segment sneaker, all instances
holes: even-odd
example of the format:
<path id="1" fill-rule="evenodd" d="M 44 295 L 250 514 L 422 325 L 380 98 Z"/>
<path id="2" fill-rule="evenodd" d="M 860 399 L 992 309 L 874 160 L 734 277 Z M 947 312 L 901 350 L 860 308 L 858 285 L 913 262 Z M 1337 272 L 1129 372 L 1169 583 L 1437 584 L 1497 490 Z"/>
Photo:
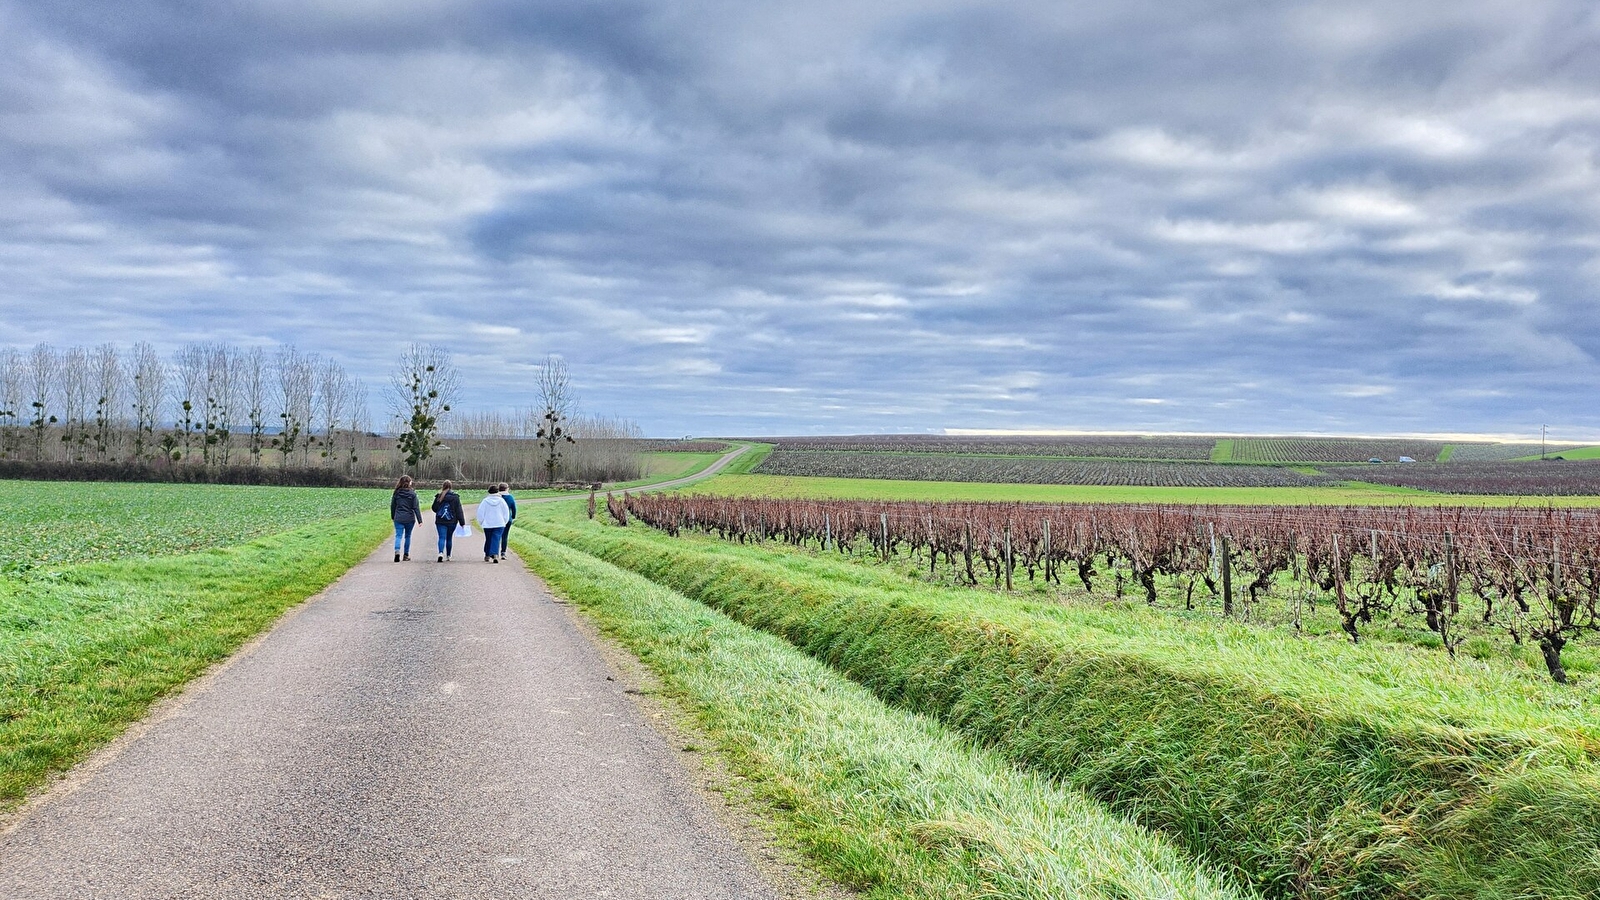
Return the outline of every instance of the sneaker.
<path id="1" fill-rule="evenodd" d="M 445 557 L 442 554 L 437 557 L 437 562 L 441 563 L 445 561 Z"/>
<path id="2" fill-rule="evenodd" d="M 403 557 L 404 562 L 405 561 L 409 561 L 411 559 L 410 558 L 409 554 L 405 554 Z"/>
<path id="3" fill-rule="evenodd" d="M 397 552 L 394 555 L 394 559 L 393 561 L 397 563 L 401 561 L 401 554 Z"/>
<path id="4" fill-rule="evenodd" d="M 491 560 L 495 564 L 499 564 L 500 560 L 501 561 L 499 557 L 496 557 Z"/>

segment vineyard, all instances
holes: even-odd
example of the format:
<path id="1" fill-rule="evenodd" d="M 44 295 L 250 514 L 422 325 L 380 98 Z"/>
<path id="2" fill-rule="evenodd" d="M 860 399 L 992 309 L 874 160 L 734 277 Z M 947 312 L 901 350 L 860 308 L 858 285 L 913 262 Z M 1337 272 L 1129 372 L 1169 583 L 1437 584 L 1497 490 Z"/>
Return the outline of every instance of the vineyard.
<path id="1" fill-rule="evenodd" d="M 1328 469 L 1330 475 L 1364 481 L 1445 493 L 1488 494 L 1527 496 L 1583 496 L 1600 494 L 1600 460 L 1551 461 L 1415 464 Z"/>
<path id="2" fill-rule="evenodd" d="M 1248 438 L 1232 440 L 1231 460 L 1241 462 L 1291 464 L 1332 462 L 1366 462 L 1373 457 L 1393 463 L 1403 456 L 1419 461 L 1435 461 L 1446 447 L 1444 442 L 1412 440 L 1305 438 Z"/>
<path id="3" fill-rule="evenodd" d="M 771 540 L 847 553 L 868 549 L 885 560 L 902 555 L 972 586 L 984 582 L 1010 590 L 1019 578 L 1057 584 L 1070 579 L 1092 592 L 1098 580 L 1134 590 L 1153 606 L 1161 584 L 1193 609 L 1198 595 L 1218 598 L 1224 615 L 1247 617 L 1269 599 L 1285 603 L 1296 624 L 1321 604 L 1335 609 L 1341 630 L 1355 643 L 1375 621 L 1411 616 L 1425 625 L 1452 657 L 1469 633 L 1486 629 L 1537 647 L 1552 680 L 1568 682 L 1561 654 L 1571 641 L 1600 628 L 1600 516 L 1592 511 L 1550 508 L 1298 507 L 963 504 L 782 500 L 671 495 L 626 495 L 610 508 L 622 522 L 631 517 L 671 534 L 694 529 L 741 542 Z"/>
<path id="4" fill-rule="evenodd" d="M 1030 457 L 965 456 L 954 454 L 908 454 L 884 452 L 775 450 L 755 470 L 757 474 L 770 475 L 989 483 L 1156 486 L 1161 487 L 1301 487 L 1334 483 L 1339 479 L 1304 473 L 1278 466 L 1224 465 L 1201 462 L 1168 462 L 1121 460 L 1088 460 Z"/>
<path id="5" fill-rule="evenodd" d="M 868 453 L 902 452 L 978 455 L 982 454 L 1113 459 L 1208 461 L 1217 440 L 1210 437 L 1160 435 L 1147 437 L 1132 435 L 1014 436 L 959 436 L 906 434 L 821 437 L 788 437 L 759 439 L 774 444 L 777 451 L 818 451 Z"/>
<path id="6" fill-rule="evenodd" d="M 700 453 L 722 453 L 731 449 L 731 445 L 723 441 L 709 440 L 684 440 L 639 438 L 618 442 L 634 453 L 659 452 Z"/>

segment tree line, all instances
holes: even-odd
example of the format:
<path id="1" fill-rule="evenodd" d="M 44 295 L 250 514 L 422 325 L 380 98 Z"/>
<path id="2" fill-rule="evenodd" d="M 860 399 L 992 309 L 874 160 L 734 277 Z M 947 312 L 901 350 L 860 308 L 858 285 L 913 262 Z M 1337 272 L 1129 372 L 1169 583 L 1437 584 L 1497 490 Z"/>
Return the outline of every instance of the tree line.
<path id="1" fill-rule="evenodd" d="M 540 367 L 539 408 L 452 417 L 461 379 L 446 350 L 415 343 L 398 358 L 386 391 L 391 439 L 374 430 L 368 387 L 337 360 L 291 346 L 243 348 L 220 342 L 190 344 L 165 357 L 146 341 L 131 345 L 0 347 L 0 460 L 63 466 L 120 465 L 228 470 L 239 468 L 324 471 L 355 479 L 392 476 L 403 470 L 429 477 L 511 481 L 616 480 L 638 477 L 640 462 L 624 443 L 639 436 L 637 426 L 619 419 L 580 415 L 565 362 L 552 355 Z M 461 425 L 462 449 L 455 453 L 446 442 Z"/>

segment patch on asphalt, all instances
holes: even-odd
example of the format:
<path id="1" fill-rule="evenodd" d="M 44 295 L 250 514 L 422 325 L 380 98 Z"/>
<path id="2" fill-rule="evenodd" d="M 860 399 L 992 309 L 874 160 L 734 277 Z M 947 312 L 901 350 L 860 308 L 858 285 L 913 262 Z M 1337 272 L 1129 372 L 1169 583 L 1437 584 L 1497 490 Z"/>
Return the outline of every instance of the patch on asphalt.
<path id="1" fill-rule="evenodd" d="M 371 611 L 372 616 L 390 620 L 406 622 L 420 620 L 433 614 L 432 610 L 401 608 Z"/>

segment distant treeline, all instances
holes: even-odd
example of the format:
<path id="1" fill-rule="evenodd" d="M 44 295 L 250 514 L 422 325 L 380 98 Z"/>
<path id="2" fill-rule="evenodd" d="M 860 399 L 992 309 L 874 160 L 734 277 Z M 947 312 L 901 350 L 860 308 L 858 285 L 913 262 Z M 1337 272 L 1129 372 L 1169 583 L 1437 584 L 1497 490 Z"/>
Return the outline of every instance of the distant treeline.
<path id="1" fill-rule="evenodd" d="M 144 341 L 131 346 L 0 348 L 0 461 L 9 477 L 316 485 L 378 483 L 408 470 L 393 441 L 374 429 L 367 386 L 335 360 L 285 345 L 272 350 L 215 343 L 187 345 L 167 359 Z M 408 471 L 425 479 L 529 484 L 632 480 L 643 473 L 638 425 L 616 418 L 562 412 L 563 442 L 552 478 L 538 440 L 541 412 L 518 409 L 510 413 L 455 414 L 440 422 L 441 447 Z M 404 415 L 397 415 L 390 431 L 400 431 Z"/>

